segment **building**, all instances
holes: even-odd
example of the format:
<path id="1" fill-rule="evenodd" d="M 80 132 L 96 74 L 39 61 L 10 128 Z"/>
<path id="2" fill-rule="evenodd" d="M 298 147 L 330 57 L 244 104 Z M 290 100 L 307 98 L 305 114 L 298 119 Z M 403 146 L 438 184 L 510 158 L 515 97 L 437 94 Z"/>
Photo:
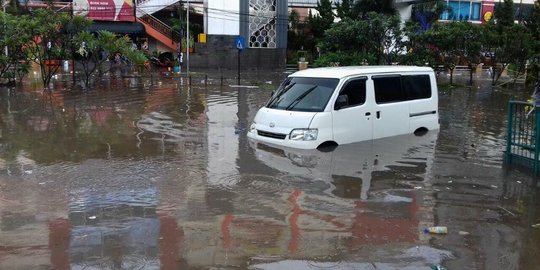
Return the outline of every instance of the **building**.
<path id="1" fill-rule="evenodd" d="M 452 0 L 454 1 L 446 0 L 445 1 L 450 10 L 443 13 L 440 17 L 440 21 L 453 21 L 457 20 L 462 21 L 469 21 L 475 23 L 484 23 L 488 21 L 492 18 L 496 6 L 503 2 L 503 0 Z M 514 1 L 515 15 L 516 20 L 521 21 L 529 16 L 534 6 L 534 0 L 517 0 L 519 1 Z"/>
<path id="2" fill-rule="evenodd" d="M 290 9 L 296 9 L 301 16 L 307 16 L 310 10 L 315 15 L 318 0 L 106 0 L 73 0 L 73 14 L 85 16 L 94 21 L 91 30 L 107 30 L 121 34 L 129 34 L 138 46 L 153 52 L 172 51 L 177 55 L 188 47 L 192 50 L 189 54 L 184 52 L 184 63 L 189 61 L 190 67 L 197 68 L 224 69 L 236 69 L 240 60 L 244 69 L 282 69 L 286 62 L 288 15 Z M 476 23 L 484 23 L 493 17 L 495 6 L 504 0 L 444 0 L 450 9 L 439 16 L 441 21 L 461 20 Z M 426 2 L 421 0 L 394 0 L 394 6 L 404 22 L 410 19 L 415 4 Z M 516 19 L 520 21 L 529 15 L 534 4 L 534 0 L 515 0 Z M 180 32 L 170 29 L 174 18 L 185 21 L 189 13 L 191 43 L 186 41 L 187 32 L 185 28 Z M 244 38 L 243 44 L 236 43 L 238 35 Z M 198 26 L 195 31 L 192 26 Z M 199 33 L 206 34 L 199 37 Z"/>
<path id="3" fill-rule="evenodd" d="M 170 51 L 179 52 L 188 48 L 193 49 L 190 53 L 186 52 L 183 58 L 185 62 L 189 61 L 191 67 L 199 68 L 219 68 L 232 69 L 237 67 L 237 58 L 241 58 L 243 66 L 248 68 L 265 69 L 275 69 L 284 67 L 287 44 L 287 33 L 288 7 L 287 0 L 196 0 L 192 1 L 182 0 L 119 0 L 109 1 L 87 0 L 73 0 L 73 14 L 84 16 L 94 21 L 92 30 L 107 30 L 122 34 L 129 34 L 137 44 L 145 44 L 149 51 Z M 180 32 L 171 30 L 173 18 L 179 18 L 190 23 L 190 27 L 184 27 Z M 187 41 L 188 28 L 192 30 L 189 35 L 197 42 L 192 43 Z M 238 45 L 238 36 L 244 37 Z M 193 26 L 198 26 L 197 30 L 193 30 Z M 201 32 L 205 35 L 198 36 Z"/>

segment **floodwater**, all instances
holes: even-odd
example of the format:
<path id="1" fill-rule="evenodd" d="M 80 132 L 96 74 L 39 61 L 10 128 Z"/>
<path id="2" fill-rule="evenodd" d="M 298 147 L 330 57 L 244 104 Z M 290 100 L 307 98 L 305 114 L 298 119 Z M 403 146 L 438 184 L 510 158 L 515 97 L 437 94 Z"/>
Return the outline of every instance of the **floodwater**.
<path id="1" fill-rule="evenodd" d="M 3 88 L 0 97 L 0 269 L 428 269 L 439 264 L 451 269 L 540 269 L 540 229 L 532 225 L 540 223 L 538 191 L 529 171 L 503 166 L 508 98 L 512 96 L 524 100 L 532 91 L 515 86 L 492 89 L 487 80 L 478 80 L 473 87 L 440 88 L 440 130 L 421 137 L 407 135 L 342 146 L 330 152 L 302 151 L 265 145 L 248 140 L 246 130 L 258 109 L 277 85 L 283 75 L 251 76 L 241 82 L 258 88 L 238 88 L 220 84 L 215 78 L 206 86 L 198 79 L 189 87 L 186 79 L 161 77 L 153 79 L 153 85 L 142 79 L 103 79 L 95 91 L 70 91 L 68 78 L 58 79 L 49 93 L 28 84 L 18 89 Z M 448 226 L 448 234 L 424 234 L 424 228 L 434 225 Z"/>

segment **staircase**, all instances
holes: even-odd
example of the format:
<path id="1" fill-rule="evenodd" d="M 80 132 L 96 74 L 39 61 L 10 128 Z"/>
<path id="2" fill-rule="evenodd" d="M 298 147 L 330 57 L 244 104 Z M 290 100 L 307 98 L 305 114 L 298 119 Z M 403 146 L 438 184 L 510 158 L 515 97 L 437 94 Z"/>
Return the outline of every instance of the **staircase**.
<path id="1" fill-rule="evenodd" d="M 177 50 L 179 41 L 180 43 L 180 34 L 177 32 L 172 30 L 168 25 L 142 10 L 137 7 L 137 21 L 144 25 L 146 33 L 163 44 L 169 48 L 173 51 Z"/>

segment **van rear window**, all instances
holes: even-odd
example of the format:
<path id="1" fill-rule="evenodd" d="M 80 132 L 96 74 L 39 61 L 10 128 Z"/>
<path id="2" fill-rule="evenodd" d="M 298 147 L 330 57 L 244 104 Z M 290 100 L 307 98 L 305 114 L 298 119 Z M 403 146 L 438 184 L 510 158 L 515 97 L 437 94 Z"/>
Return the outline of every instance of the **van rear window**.
<path id="1" fill-rule="evenodd" d="M 402 82 L 402 86 L 407 96 L 407 100 L 422 99 L 431 98 L 431 85 L 429 75 L 408 75 L 401 77 Z"/>
<path id="2" fill-rule="evenodd" d="M 375 97 L 377 104 L 406 101 L 407 100 L 426 99 L 431 98 L 432 94 L 431 83 L 429 75 L 392 75 L 390 76 L 374 76 L 372 79 L 374 83 Z"/>
<path id="3" fill-rule="evenodd" d="M 318 112 L 322 112 L 325 108 L 339 81 L 338 79 L 322 78 L 291 77 L 285 81 L 271 98 L 266 107 L 276 109 L 295 111 Z"/>

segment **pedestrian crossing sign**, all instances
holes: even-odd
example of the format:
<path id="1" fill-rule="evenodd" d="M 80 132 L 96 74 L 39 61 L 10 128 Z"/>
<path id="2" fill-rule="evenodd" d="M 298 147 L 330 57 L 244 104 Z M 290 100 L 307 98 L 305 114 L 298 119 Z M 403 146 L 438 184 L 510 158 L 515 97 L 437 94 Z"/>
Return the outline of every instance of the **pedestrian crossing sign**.
<path id="1" fill-rule="evenodd" d="M 234 41 L 236 49 L 241 50 L 243 50 L 245 47 L 245 40 L 243 36 L 237 36 Z"/>

